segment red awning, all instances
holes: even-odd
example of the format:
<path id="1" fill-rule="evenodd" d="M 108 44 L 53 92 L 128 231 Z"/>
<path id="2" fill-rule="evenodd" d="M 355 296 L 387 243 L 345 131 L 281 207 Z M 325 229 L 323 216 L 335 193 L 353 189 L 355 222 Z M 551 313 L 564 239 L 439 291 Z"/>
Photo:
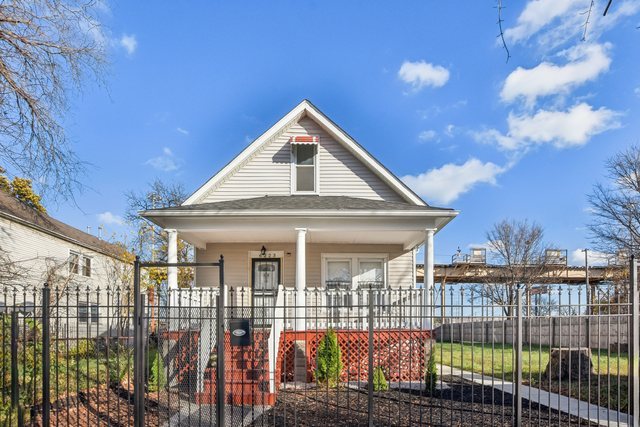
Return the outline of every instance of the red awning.
<path id="1" fill-rule="evenodd" d="M 311 145 L 316 144 L 318 144 L 319 140 L 319 136 L 305 135 L 300 135 L 296 136 L 292 136 L 290 139 L 290 143 L 293 144 L 302 144 L 306 145 L 311 144 Z"/>

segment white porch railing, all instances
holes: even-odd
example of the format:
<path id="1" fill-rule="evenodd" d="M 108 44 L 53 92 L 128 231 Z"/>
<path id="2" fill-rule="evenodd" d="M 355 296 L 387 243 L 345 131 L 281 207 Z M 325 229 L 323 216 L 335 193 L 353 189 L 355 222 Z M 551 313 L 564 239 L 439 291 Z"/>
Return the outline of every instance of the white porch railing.
<path id="1" fill-rule="evenodd" d="M 275 392 L 276 366 L 277 356 L 279 351 L 280 337 L 281 333 L 284 328 L 284 287 L 279 285 L 275 303 L 274 315 L 268 340 L 269 372 L 269 386 L 271 394 Z"/>

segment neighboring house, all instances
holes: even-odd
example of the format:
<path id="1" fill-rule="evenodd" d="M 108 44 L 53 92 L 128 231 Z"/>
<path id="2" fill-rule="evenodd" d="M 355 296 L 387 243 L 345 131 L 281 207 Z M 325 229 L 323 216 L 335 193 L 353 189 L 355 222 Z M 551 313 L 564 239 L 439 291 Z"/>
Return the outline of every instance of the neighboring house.
<path id="1" fill-rule="evenodd" d="M 34 287 L 40 288 L 47 281 L 52 290 L 52 305 L 58 305 L 59 321 L 53 324 L 61 326 L 58 334 L 80 336 L 105 332 L 107 327 L 107 299 L 111 298 L 111 307 L 117 304 L 107 291 L 116 287 L 127 264 L 123 259 L 125 252 L 122 248 L 59 221 L 24 204 L 6 192 L 0 190 L 0 301 L 3 310 L 15 305 L 21 305 L 21 312 L 34 313 L 34 306 L 40 306 L 39 293 L 34 294 Z M 69 322 L 69 329 L 64 327 L 67 314 L 73 319 L 77 318 L 78 322 Z"/>
<path id="2" fill-rule="evenodd" d="M 273 302 L 279 284 L 299 290 L 317 286 L 340 289 L 415 287 L 417 247 L 426 246 L 424 262 L 429 272 L 433 270 L 433 236 L 459 213 L 455 210 L 429 206 L 351 137 L 308 101 L 304 100 L 205 183 L 180 206 L 146 211 L 142 215 L 167 230 L 170 236 L 169 262 L 175 261 L 177 235 L 196 247 L 196 261 L 201 262 L 217 261 L 222 254 L 225 260 L 225 281 L 228 286 L 245 286 L 251 288 L 252 303 L 257 306 Z M 218 276 L 214 269 L 200 269 L 196 275 L 196 286 L 218 286 Z M 169 289 L 178 287 L 175 268 L 169 271 Z M 298 292 L 296 305 L 305 306 L 304 292 Z M 298 319 L 297 328 L 303 327 L 304 319 Z"/>

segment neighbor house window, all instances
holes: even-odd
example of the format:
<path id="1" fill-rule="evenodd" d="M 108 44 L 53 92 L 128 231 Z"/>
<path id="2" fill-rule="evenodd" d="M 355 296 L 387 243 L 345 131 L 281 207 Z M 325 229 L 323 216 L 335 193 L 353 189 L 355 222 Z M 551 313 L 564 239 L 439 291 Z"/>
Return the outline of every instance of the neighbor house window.
<path id="1" fill-rule="evenodd" d="M 295 192 L 310 193 L 316 192 L 316 188 L 317 144 L 297 144 L 292 146 L 293 148 L 293 156 L 294 170 L 293 168 L 294 188 Z"/>
<path id="2" fill-rule="evenodd" d="M 69 272 L 73 274 L 81 274 L 86 277 L 91 277 L 92 271 L 92 258 L 87 256 L 82 255 L 78 253 L 71 251 L 69 258 Z"/>
<path id="3" fill-rule="evenodd" d="M 89 257 L 84 256 L 86 257 L 83 257 L 82 271 L 82 275 L 86 277 L 91 277 L 91 271 L 92 259 Z"/>
<path id="4" fill-rule="evenodd" d="M 74 274 L 78 274 L 79 272 L 80 255 L 79 254 L 74 252 L 70 252 L 69 261 L 69 272 Z"/>
<path id="5" fill-rule="evenodd" d="M 80 303 L 78 305 L 78 321 L 86 323 L 97 323 L 99 318 L 98 311 L 98 304 Z"/>

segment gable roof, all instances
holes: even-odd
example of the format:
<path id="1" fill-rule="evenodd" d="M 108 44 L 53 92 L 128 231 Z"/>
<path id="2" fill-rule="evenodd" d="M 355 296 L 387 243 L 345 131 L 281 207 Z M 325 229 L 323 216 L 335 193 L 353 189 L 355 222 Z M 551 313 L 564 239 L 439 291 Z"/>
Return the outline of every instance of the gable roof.
<path id="1" fill-rule="evenodd" d="M 200 203 L 205 195 L 228 175 L 233 172 L 236 167 L 249 158 L 262 146 L 268 143 L 290 124 L 306 115 L 321 126 L 339 143 L 364 164 L 377 176 L 388 185 L 406 201 L 419 206 L 429 206 L 424 201 L 396 176 L 385 167 L 349 135 L 309 101 L 305 99 L 270 128 L 256 139 L 231 161 L 192 194 L 182 205 L 185 206 Z"/>
<path id="2" fill-rule="evenodd" d="M 5 192 L 0 190 L 0 216 L 12 221 L 18 222 L 28 227 L 85 248 L 120 260 L 122 256 L 122 248 L 117 245 L 110 243 L 62 222 L 52 217 L 45 213 L 42 213 L 26 205 L 11 195 Z"/>

